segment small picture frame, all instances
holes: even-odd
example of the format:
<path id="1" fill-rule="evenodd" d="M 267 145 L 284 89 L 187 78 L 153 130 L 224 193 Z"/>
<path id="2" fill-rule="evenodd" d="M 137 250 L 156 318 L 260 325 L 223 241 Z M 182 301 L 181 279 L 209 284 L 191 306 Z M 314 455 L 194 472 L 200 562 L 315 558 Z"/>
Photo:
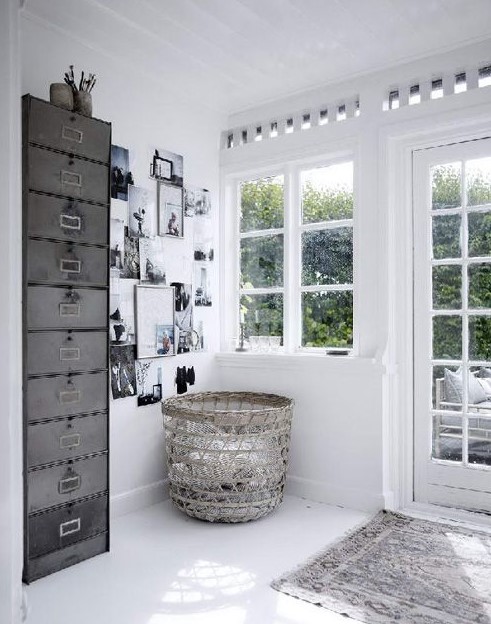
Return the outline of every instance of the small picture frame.
<path id="1" fill-rule="evenodd" d="M 175 297 L 174 288 L 165 286 L 136 285 L 135 290 L 136 324 L 137 334 L 137 358 L 153 358 L 173 356 L 176 350 L 174 337 L 175 315 L 174 303 Z"/>
<path id="2" fill-rule="evenodd" d="M 162 385 L 160 384 L 155 384 L 157 385 L 153 385 L 153 399 L 157 402 L 161 400 L 162 398 Z"/>
<path id="3" fill-rule="evenodd" d="M 159 183 L 158 198 L 158 232 L 159 236 L 171 236 L 174 238 L 183 238 L 184 232 L 183 230 L 184 218 L 183 188 L 162 183 Z"/>

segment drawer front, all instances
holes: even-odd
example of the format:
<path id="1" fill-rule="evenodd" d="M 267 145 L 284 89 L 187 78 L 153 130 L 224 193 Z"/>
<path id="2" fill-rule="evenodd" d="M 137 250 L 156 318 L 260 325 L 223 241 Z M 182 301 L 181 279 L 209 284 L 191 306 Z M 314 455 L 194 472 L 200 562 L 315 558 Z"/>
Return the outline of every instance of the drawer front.
<path id="1" fill-rule="evenodd" d="M 78 288 L 60 288 L 52 287 L 32 286 L 28 288 L 27 301 L 27 329 L 50 329 L 107 327 L 108 321 L 108 312 L 107 291 Z"/>
<path id="2" fill-rule="evenodd" d="M 28 235 L 69 241 L 108 245 L 108 208 L 104 206 L 98 206 L 73 200 L 65 199 L 33 193 L 29 193 L 28 200 L 28 212 L 27 221 Z"/>
<path id="3" fill-rule="evenodd" d="M 27 335 L 27 375 L 37 375 L 98 370 L 108 368 L 108 336 L 106 331 L 84 332 L 68 330 L 64 331 L 54 331 L 31 333 Z"/>
<path id="4" fill-rule="evenodd" d="M 91 412 L 106 411 L 108 399 L 108 374 L 104 372 L 94 373 L 78 374 L 70 376 L 63 376 L 39 378 L 32 378 L 27 381 L 27 398 L 26 396 L 28 421 L 34 421 Z"/>
<path id="5" fill-rule="evenodd" d="M 61 154 L 44 149 L 30 146 L 28 150 L 28 180 L 30 189 L 40 191 L 107 204 L 109 183 L 108 175 L 109 169 L 107 165 L 98 164 L 65 154 Z"/>
<path id="6" fill-rule="evenodd" d="M 99 456 L 87 458 L 59 465 L 32 471 L 28 473 L 28 513 L 31 513 L 65 503 L 107 490 L 108 486 L 107 478 L 108 472 L 108 458 L 105 454 Z"/>
<path id="7" fill-rule="evenodd" d="M 61 508 L 30 517 L 28 521 L 29 543 L 28 557 L 38 557 L 81 541 L 103 532 L 107 530 L 107 519 L 108 503 L 107 496 L 103 496 L 80 503 L 71 503 Z"/>
<path id="8" fill-rule="evenodd" d="M 43 145 L 103 162 L 108 164 L 110 160 L 110 138 L 111 128 L 109 124 L 62 109 L 43 102 L 32 99 L 30 105 L 28 140 Z"/>
<path id="9" fill-rule="evenodd" d="M 109 551 L 109 537 L 108 532 L 104 534 L 88 539 L 68 547 L 28 561 L 24 570 L 23 578 L 24 582 L 28 583 L 76 564 L 84 560 L 105 552 Z"/>
<path id="10" fill-rule="evenodd" d="M 86 416 L 29 425 L 27 429 L 27 465 L 31 467 L 104 451 L 107 450 L 107 414 L 102 413 Z"/>
<path id="11" fill-rule="evenodd" d="M 72 283 L 80 285 L 106 286 L 108 277 L 108 250 L 97 247 L 88 247 L 71 243 L 43 241 L 39 240 L 28 240 L 27 280 L 31 281 L 37 281 L 57 283 Z"/>

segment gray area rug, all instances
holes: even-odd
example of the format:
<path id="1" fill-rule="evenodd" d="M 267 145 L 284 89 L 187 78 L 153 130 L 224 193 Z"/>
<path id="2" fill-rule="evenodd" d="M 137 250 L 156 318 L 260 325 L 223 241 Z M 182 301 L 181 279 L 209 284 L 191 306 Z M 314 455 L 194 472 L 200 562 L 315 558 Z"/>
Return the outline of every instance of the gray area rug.
<path id="1" fill-rule="evenodd" d="M 409 517 L 389 512 L 380 512 L 374 519 L 337 542 L 297 569 L 284 575 L 271 584 L 274 589 L 369 624 L 397 623 L 402 624 L 491 624 L 491 534 Z"/>

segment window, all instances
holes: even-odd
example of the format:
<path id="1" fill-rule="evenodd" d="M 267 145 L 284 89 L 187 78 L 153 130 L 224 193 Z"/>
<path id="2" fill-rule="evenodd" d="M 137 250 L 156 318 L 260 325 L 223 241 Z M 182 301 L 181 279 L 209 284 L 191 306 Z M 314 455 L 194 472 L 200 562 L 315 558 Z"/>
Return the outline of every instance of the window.
<path id="1" fill-rule="evenodd" d="M 238 223 L 239 235 L 239 318 L 243 324 L 246 338 L 257 336 L 280 336 L 285 350 L 311 349 L 348 350 L 353 349 L 353 160 L 321 164 L 315 166 L 290 166 L 275 175 L 244 179 L 238 184 L 239 216 Z"/>

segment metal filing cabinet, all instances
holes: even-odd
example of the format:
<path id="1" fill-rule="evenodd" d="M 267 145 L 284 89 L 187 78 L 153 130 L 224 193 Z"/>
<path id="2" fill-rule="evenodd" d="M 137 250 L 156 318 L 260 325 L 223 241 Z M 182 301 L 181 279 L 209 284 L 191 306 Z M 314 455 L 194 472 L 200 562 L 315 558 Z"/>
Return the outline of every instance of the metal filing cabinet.
<path id="1" fill-rule="evenodd" d="M 108 294 L 111 124 L 74 113 L 27 95 L 23 99 L 23 286 L 24 522 L 24 581 L 29 582 L 109 550 L 108 379 Z"/>

